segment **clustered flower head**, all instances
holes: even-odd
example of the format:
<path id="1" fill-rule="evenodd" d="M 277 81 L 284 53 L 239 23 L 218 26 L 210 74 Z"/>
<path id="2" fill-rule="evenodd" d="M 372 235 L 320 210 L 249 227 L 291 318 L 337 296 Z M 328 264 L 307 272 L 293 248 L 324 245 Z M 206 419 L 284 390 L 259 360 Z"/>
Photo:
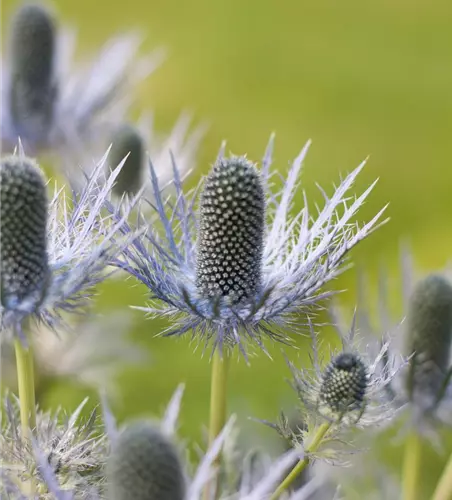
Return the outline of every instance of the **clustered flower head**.
<path id="1" fill-rule="evenodd" d="M 441 425 L 451 425 L 452 395 L 450 382 L 452 370 L 450 352 L 452 336 L 452 286 L 447 279 L 441 275 L 432 274 L 422 279 L 412 286 L 405 290 L 407 308 L 405 321 L 402 326 L 403 335 L 397 349 L 410 359 L 398 376 L 389 387 L 394 406 L 404 408 L 403 414 L 409 417 L 407 425 L 426 437 L 434 443 L 438 444 L 437 431 Z M 410 276 L 407 283 L 414 281 Z"/>
<path id="2" fill-rule="evenodd" d="M 106 465 L 86 474 L 84 481 L 71 485 L 65 482 L 65 477 L 54 458 L 44 451 L 42 446 L 35 444 L 33 465 L 38 472 L 36 478 L 46 490 L 47 494 L 58 500 L 71 500 L 77 498 L 93 500 L 121 500 L 133 497 L 137 499 L 182 500 L 201 500 L 205 486 L 212 478 L 215 471 L 214 461 L 219 452 L 227 447 L 234 434 L 235 420 L 232 416 L 222 431 L 194 469 L 193 476 L 187 472 L 189 468 L 182 457 L 182 450 L 175 433 L 183 390 L 181 385 L 176 391 L 167 408 L 161 422 L 140 420 L 127 424 L 121 429 L 117 429 L 112 415 L 108 407 L 104 407 L 104 416 L 107 435 L 103 434 L 96 443 L 102 443 L 102 456 L 99 462 Z M 261 500 L 270 494 L 289 466 L 300 453 L 292 449 L 275 460 L 260 453 L 259 467 L 252 458 L 253 453 L 241 458 L 239 468 L 241 472 L 240 478 L 232 489 L 220 481 L 218 498 L 222 500 Z M 325 483 L 326 478 L 315 477 L 291 495 L 285 496 L 286 500 L 309 500 Z M 21 498 L 11 486 L 9 491 L 16 494 L 15 499 Z M 218 477 L 226 478 L 227 474 L 223 471 Z M 105 445 L 108 436 L 109 445 Z"/>
<path id="3" fill-rule="evenodd" d="M 311 217 L 306 200 L 299 214 L 291 217 L 291 211 L 297 191 L 299 175 L 309 144 L 301 152 L 291 166 L 281 192 L 272 192 L 270 169 L 273 143 L 271 139 L 260 170 L 245 157 L 226 157 L 221 153 L 202 187 L 197 210 L 198 191 L 190 195 L 184 193 L 177 165 L 173 166 L 175 198 L 163 198 L 155 167 L 150 164 L 154 195 L 154 205 L 160 220 L 162 232 L 151 226 L 144 236 L 124 251 L 123 257 L 111 263 L 125 270 L 147 286 L 151 295 L 152 305 L 142 308 L 146 312 L 172 318 L 173 324 L 165 335 L 181 335 L 189 331 L 198 341 L 213 342 L 213 349 L 237 345 L 246 356 L 245 343 L 252 340 L 265 350 L 262 340 L 266 337 L 286 341 L 284 327 L 295 312 L 307 312 L 331 293 L 319 289 L 341 273 L 348 251 L 378 226 L 384 209 L 362 228 L 353 222 L 353 217 L 372 189 L 375 183 L 356 199 L 345 197 L 363 166 L 359 167 L 344 179 L 330 199 L 324 191 L 325 205 L 316 218 Z M 124 233 L 133 229 L 123 226 Z"/>
<path id="4" fill-rule="evenodd" d="M 153 200 L 153 193 L 150 172 L 148 166 L 148 155 L 153 159 L 161 188 L 169 187 L 173 183 L 172 166 L 174 160 L 179 167 L 181 176 L 185 177 L 193 169 L 198 148 L 206 127 L 201 124 L 190 132 L 191 116 L 187 113 L 183 113 L 168 136 L 158 134 L 150 120 L 146 116 L 142 117 L 137 125 L 126 122 L 121 123 L 114 128 L 108 140 L 111 144 L 111 150 L 108 157 L 108 168 L 115 167 L 125 159 L 123 167 L 113 188 L 115 198 L 121 200 L 124 196 L 132 197 L 142 190 L 144 198 Z M 70 171 L 71 184 L 77 185 L 79 181 L 75 176 L 76 172 Z"/>
<path id="5" fill-rule="evenodd" d="M 393 407 L 387 393 L 387 388 L 404 363 L 403 358 L 397 359 L 389 355 L 389 342 L 381 345 L 376 341 L 361 346 L 354 319 L 352 325 L 346 336 L 341 336 L 342 348 L 339 352 L 330 351 L 328 363 L 324 362 L 319 352 L 317 336 L 311 323 L 311 333 L 313 354 L 311 359 L 313 368 L 298 368 L 289 362 L 293 377 L 292 386 L 298 395 L 300 416 L 304 425 L 294 429 L 285 415 L 281 414 L 280 423 L 269 424 L 296 447 L 300 447 L 313 458 L 319 458 L 336 464 L 342 462 L 341 455 L 348 450 L 333 445 L 343 441 L 349 443 L 349 449 L 352 441 L 344 438 L 345 434 L 353 429 L 374 428 L 378 426 L 388 426 L 397 413 Z M 313 450 L 309 449 L 319 426 L 326 423 L 328 427 L 323 444 L 317 449 Z"/>
<path id="6" fill-rule="evenodd" d="M 112 125 L 121 120 L 130 102 L 131 90 L 160 63 L 162 53 L 157 53 L 150 57 L 140 58 L 136 56 L 142 39 L 135 34 L 122 35 L 110 40 L 103 48 L 99 56 L 90 64 L 75 70 L 71 67 L 75 39 L 74 32 L 60 27 L 52 10 L 39 3 L 27 3 L 18 8 L 9 28 L 10 33 L 6 56 L 2 61 L 1 117 L 2 129 L 2 150 L 12 150 L 20 137 L 28 154 L 35 154 L 43 150 L 58 152 L 61 160 L 65 161 L 70 151 L 75 153 L 85 148 L 93 135 L 99 140 L 107 134 Z"/>
<path id="7" fill-rule="evenodd" d="M 100 162 L 92 176 L 87 179 L 83 191 L 73 194 L 72 200 L 67 200 L 64 190 L 56 189 L 53 198 L 48 202 L 46 181 L 42 172 L 34 160 L 27 157 L 20 146 L 18 154 L 3 157 L 0 163 L 1 197 L 0 215 L 2 227 L 2 242 L 0 256 L 2 337 L 12 330 L 21 336 L 21 325 L 26 318 L 32 317 L 53 326 L 59 322 L 61 313 L 74 311 L 86 302 L 92 292 L 93 287 L 107 276 L 106 269 L 109 260 L 122 250 L 118 240 L 113 243 L 112 237 L 122 222 L 106 227 L 108 216 L 102 214 L 103 207 L 122 165 L 111 173 L 106 184 L 101 186 L 96 182 L 104 166 L 104 161 Z"/>
<path id="8" fill-rule="evenodd" d="M 90 487 L 100 485 L 103 481 L 103 468 L 108 448 L 107 438 L 101 429 L 96 410 L 91 411 L 86 419 L 81 417 L 81 413 L 87 402 L 86 398 L 72 414 L 67 414 L 60 409 L 55 412 L 37 411 L 36 425 L 33 442 L 22 436 L 19 413 L 19 401 L 13 396 L 6 395 L 1 416 L 0 457 L 0 471 L 4 480 L 0 487 L 0 494 L 12 499 L 26 498 L 27 486 L 32 483 L 42 499 L 51 498 L 36 458 L 36 449 L 45 459 L 47 466 L 65 489 L 85 490 Z M 18 496 L 13 496 L 16 491 Z"/>
<path id="9" fill-rule="evenodd" d="M 450 426 L 452 422 L 450 417 L 452 398 L 450 376 L 452 372 L 450 348 L 452 337 L 452 289 L 447 272 L 418 277 L 414 271 L 411 252 L 404 246 L 401 253 L 401 282 L 400 293 L 403 310 L 401 317 L 398 321 L 393 320 L 388 303 L 389 292 L 385 273 L 381 273 L 379 283 L 378 326 L 370 318 L 369 305 L 365 300 L 358 310 L 359 329 L 370 338 L 375 336 L 377 330 L 384 332 L 387 338 L 391 339 L 389 355 L 401 365 L 397 375 L 386 388 L 394 408 L 402 410 L 398 414 L 404 421 L 404 431 L 413 431 L 428 438 L 434 444 L 439 445 L 437 430 L 443 425 Z M 361 285 L 360 297 L 367 295 Z M 384 357 L 383 362 L 388 358 Z"/>

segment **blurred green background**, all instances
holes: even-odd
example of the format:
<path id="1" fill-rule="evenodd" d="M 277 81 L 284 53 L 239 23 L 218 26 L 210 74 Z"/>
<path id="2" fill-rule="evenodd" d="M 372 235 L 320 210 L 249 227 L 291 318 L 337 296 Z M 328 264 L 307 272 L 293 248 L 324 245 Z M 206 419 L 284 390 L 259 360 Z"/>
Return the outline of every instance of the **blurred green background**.
<path id="1" fill-rule="evenodd" d="M 384 0 L 366 3 L 358 0 L 299 2 L 193 0 L 189 2 L 131 0 L 120 2 L 62 0 L 54 3 L 63 21 L 78 26 L 78 48 L 81 56 L 95 51 L 108 37 L 125 30 L 139 28 L 146 36 L 143 52 L 162 45 L 170 51 L 167 61 L 141 88 L 135 113 L 142 109 L 154 109 L 158 129 L 169 130 L 182 109 L 193 110 L 197 120 L 207 120 L 211 126 L 199 153 L 199 166 L 190 182 L 196 182 L 214 160 L 221 141 L 226 138 L 229 150 L 259 161 L 271 132 L 276 131 L 275 165 L 283 172 L 308 139 L 314 139 L 303 173 L 304 186 L 311 201 L 320 200 L 315 182 L 331 190 L 333 184 L 370 154 L 370 161 L 358 180 L 357 193 L 379 176 L 380 181 L 359 216 L 360 221 L 368 218 L 389 201 L 391 222 L 354 250 L 352 260 L 367 272 L 373 285 L 382 262 L 389 267 L 395 285 L 398 281 L 399 239 L 406 238 L 411 244 L 417 265 L 422 269 L 442 268 L 451 255 L 452 171 L 449 158 L 452 115 L 452 2 L 443 1 Z M 187 383 L 182 412 L 182 430 L 198 438 L 208 411 L 209 361 L 184 340 L 153 338 L 163 324 L 146 320 L 136 312 L 133 336 L 151 351 L 152 360 L 148 367 L 126 371 L 119 383 L 120 396 L 113 406 L 119 418 L 159 412 L 179 382 Z M 250 368 L 240 359 L 232 364 L 229 408 L 239 413 L 246 428 L 269 438 L 270 432 L 246 421 L 248 415 L 273 421 L 282 407 L 289 408 L 294 399 L 284 379 L 289 373 L 277 346 L 272 361 L 264 356 L 253 357 Z M 97 305 L 101 311 L 145 304 L 145 289 L 118 280 L 103 286 Z M 86 390 L 73 384 L 59 382 L 43 395 L 42 403 L 46 408 L 60 402 L 72 408 Z M 341 300 L 352 310 L 356 302 L 356 272 L 348 271 L 334 286 L 347 289 Z M 443 460 L 426 447 L 426 492 L 438 476 Z M 17 2 L 2 0 L 2 31 Z M 291 359 L 306 359 L 308 343 L 300 342 L 298 352 L 289 352 Z M 396 285 L 392 290 L 394 311 L 399 311 L 400 299 Z M 391 455 L 393 464 L 400 462 L 399 449 Z"/>

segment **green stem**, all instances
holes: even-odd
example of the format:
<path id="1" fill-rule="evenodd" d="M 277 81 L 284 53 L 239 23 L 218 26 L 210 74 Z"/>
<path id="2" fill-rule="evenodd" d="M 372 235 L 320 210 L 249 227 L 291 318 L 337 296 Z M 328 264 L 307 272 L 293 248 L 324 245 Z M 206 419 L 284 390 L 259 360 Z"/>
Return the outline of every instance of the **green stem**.
<path id="1" fill-rule="evenodd" d="M 17 372 L 19 399 L 22 434 L 23 438 L 31 437 L 30 432 L 36 427 L 36 410 L 35 397 L 34 380 L 33 357 L 30 345 L 25 349 L 20 339 L 15 339 L 16 366 Z"/>
<path id="2" fill-rule="evenodd" d="M 418 434 L 413 432 L 407 438 L 405 446 L 405 450 L 403 470 L 403 500 L 416 500 L 419 495 L 419 483 L 422 445 L 420 437 Z"/>
<path id="3" fill-rule="evenodd" d="M 277 500 L 281 494 L 288 489 L 295 480 L 304 470 L 308 465 L 310 461 L 309 457 L 310 453 L 315 452 L 323 441 L 323 439 L 330 428 L 332 424 L 328 422 L 320 425 L 317 429 L 311 442 L 305 449 L 305 457 L 297 463 L 283 481 L 278 487 L 270 498 L 270 500 Z"/>
<path id="4" fill-rule="evenodd" d="M 226 348 L 221 352 L 216 350 L 213 356 L 211 379 L 210 412 L 209 435 L 209 446 L 211 446 L 224 427 L 226 422 L 227 409 L 227 380 L 230 354 Z M 216 490 L 216 482 L 214 478 L 211 483 L 207 484 L 204 494 L 204 500 L 215 498 L 215 493 L 211 490 Z M 218 455 L 213 464 L 219 466 L 220 460 L 220 455 Z"/>
<path id="5" fill-rule="evenodd" d="M 451 455 L 445 467 L 443 472 L 437 485 L 434 493 L 431 500 L 452 500 L 452 455 Z"/>

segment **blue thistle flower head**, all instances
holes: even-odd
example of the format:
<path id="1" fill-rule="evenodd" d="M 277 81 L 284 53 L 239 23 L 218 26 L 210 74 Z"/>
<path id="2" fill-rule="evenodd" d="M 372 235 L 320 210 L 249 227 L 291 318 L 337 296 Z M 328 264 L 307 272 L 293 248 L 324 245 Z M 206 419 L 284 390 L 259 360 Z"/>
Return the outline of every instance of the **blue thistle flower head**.
<path id="1" fill-rule="evenodd" d="M 149 173 L 146 151 L 153 159 L 157 167 L 156 171 L 161 189 L 169 188 L 173 182 L 171 154 L 173 155 L 179 168 L 180 177 L 184 177 L 190 173 L 194 166 L 196 156 L 200 142 L 204 135 L 207 126 L 201 124 L 191 129 L 192 117 L 187 113 L 182 113 L 180 117 L 168 135 L 158 133 L 147 116 L 143 116 L 136 125 L 124 123 L 116 127 L 109 139 L 112 145 L 109 157 L 108 167 L 117 165 L 127 157 L 113 190 L 116 199 L 122 200 L 126 196 L 130 197 L 142 190 L 143 198 L 153 200 L 152 182 Z M 73 169 L 66 173 L 72 185 L 77 186 L 81 179 L 80 173 Z"/>
<path id="2" fill-rule="evenodd" d="M 398 360 L 400 371 L 387 388 L 394 409 L 401 409 L 400 416 L 403 421 L 402 433 L 414 431 L 424 436 L 440 450 L 441 444 L 438 433 L 441 426 L 452 426 L 452 365 L 451 361 L 452 319 L 452 287 L 446 273 L 432 274 L 418 278 L 414 270 L 411 253 L 402 247 L 401 258 L 401 292 L 403 308 L 402 320 L 394 320 L 390 312 L 386 274 L 382 273 L 380 280 L 378 325 L 374 326 L 364 305 L 360 315 L 363 330 L 372 336 L 377 327 L 387 332 L 387 337 L 392 339 L 391 345 L 392 357 Z M 363 290 L 360 295 L 365 295 Z"/>
<path id="3" fill-rule="evenodd" d="M 389 354 L 389 342 L 382 343 L 375 339 L 363 345 L 363 338 L 357 335 L 355 317 L 346 335 L 340 334 L 342 345 L 339 351 L 331 350 L 326 362 L 319 351 L 318 338 L 311 322 L 310 327 L 312 342 L 312 368 L 298 368 L 292 363 L 288 363 L 293 375 L 292 385 L 298 396 L 300 413 L 304 425 L 295 429 L 289 425 L 289 419 L 282 413 L 279 423 L 265 423 L 275 429 L 294 446 L 303 446 L 311 440 L 319 425 L 326 422 L 331 424 L 326 435 L 326 443 L 313 453 L 313 457 L 341 464 L 345 450 L 337 449 L 330 444 L 338 440 L 348 441 L 343 437 L 354 428 L 371 430 L 381 426 L 387 427 L 393 420 L 397 413 L 388 394 L 387 388 L 399 372 L 402 363 Z"/>
<path id="4" fill-rule="evenodd" d="M 113 264 L 125 270 L 147 286 L 153 303 L 141 309 L 148 313 L 171 317 L 175 324 L 165 335 L 181 335 L 190 331 L 194 339 L 213 343 L 213 349 L 237 345 L 246 356 L 245 344 L 249 339 L 264 349 L 263 337 L 287 341 L 283 331 L 292 314 L 306 312 L 332 293 L 320 289 L 341 272 L 349 250 L 374 230 L 379 224 L 385 207 L 369 222 L 360 228 L 352 219 L 373 188 L 375 182 L 362 194 L 351 201 L 346 195 L 364 165 L 359 167 L 345 178 L 330 199 L 324 191 L 325 205 L 315 220 L 311 215 L 307 203 L 299 213 L 292 217 L 290 213 L 297 190 L 300 172 L 309 144 L 301 152 L 292 164 L 281 192 L 272 193 L 270 168 L 273 145 L 273 138 L 268 147 L 260 170 L 244 157 L 225 158 L 222 152 L 201 189 L 199 210 L 196 209 L 197 191 L 190 196 L 184 193 L 177 165 L 173 163 L 175 199 L 163 198 L 154 165 L 150 164 L 154 195 L 154 206 L 162 226 L 162 233 L 151 227 L 141 239 L 135 240 Z M 118 219 L 121 213 L 110 207 Z M 123 226 L 125 234 L 133 229 Z"/>
<path id="5" fill-rule="evenodd" d="M 37 493 L 47 491 L 47 478 L 54 477 L 54 484 L 60 484 L 66 489 L 85 490 L 88 486 L 98 487 L 103 481 L 103 469 L 109 449 L 108 442 L 94 408 L 85 419 L 81 414 L 88 401 L 87 397 L 72 413 L 67 414 L 60 409 L 55 412 L 45 412 L 37 408 L 36 421 L 32 442 L 21 435 L 19 400 L 12 395 L 7 395 L 4 400 L 0 421 L 1 432 L 0 441 L 0 473 L 5 477 L 5 484 L 0 484 L 0 496 L 5 492 L 1 489 L 9 484 L 17 486 L 17 495 L 5 498 L 22 498 L 19 494 L 24 494 L 23 498 L 31 498 L 25 495 L 27 486 L 31 480 L 35 485 Z M 39 458 L 35 453 L 39 449 Z M 48 498 L 41 496 L 37 498 Z"/>
<path id="6" fill-rule="evenodd" d="M 120 240 L 112 241 L 113 235 L 119 228 L 121 221 L 105 230 L 106 220 L 102 210 L 122 165 L 113 171 L 105 184 L 99 185 L 98 180 L 104 167 L 105 159 L 99 164 L 95 172 L 88 178 L 82 191 L 73 195 L 69 203 L 63 190 L 56 189 L 53 198 L 48 202 L 46 184 L 43 174 L 34 160 L 26 157 L 20 144 L 19 153 L 0 160 L 2 241 L 0 257 L 1 291 L 1 337 L 12 331 L 21 336 L 21 325 L 26 318 L 39 319 L 53 328 L 59 321 L 61 313 L 74 311 L 84 304 L 91 294 L 94 286 L 107 277 L 106 269 L 109 260 L 122 250 L 122 246 L 117 246 Z"/>
<path id="7" fill-rule="evenodd" d="M 108 136 L 113 128 L 123 117 L 130 103 L 131 90 L 162 61 L 162 52 L 158 51 L 152 57 L 138 58 L 137 54 L 142 38 L 134 34 L 125 34 L 108 41 L 91 64 L 76 68 L 73 62 L 75 31 L 60 26 L 54 12 L 41 3 L 26 3 L 17 8 L 9 28 L 9 40 L 6 57 L 2 60 L 1 135 L 3 151 L 12 151 L 19 137 L 30 154 L 34 155 L 43 150 L 49 150 L 59 155 L 64 164 L 70 153 L 77 154 L 90 143 L 90 139 Z"/>
<path id="8" fill-rule="evenodd" d="M 92 500 L 127 498 L 133 494 L 135 498 L 159 498 L 179 498 L 184 491 L 183 500 L 202 500 L 206 484 L 217 475 L 219 483 L 218 493 L 221 500 L 261 500 L 272 493 L 292 465 L 301 455 L 300 450 L 291 450 L 274 460 L 265 454 L 259 452 L 259 465 L 253 458 L 255 453 L 243 455 L 235 448 L 237 431 L 233 415 L 196 465 L 183 461 L 175 444 L 175 430 L 184 386 L 179 386 L 173 396 L 160 423 L 140 422 L 126 426 L 122 432 L 118 432 L 113 416 L 104 401 L 104 424 L 107 432 L 92 444 L 95 450 L 109 438 L 109 446 L 102 446 L 102 454 L 98 459 L 99 468 L 72 482 L 67 481 L 68 461 L 65 468 L 56 468 L 54 457 L 49 460 L 45 445 L 46 440 L 33 442 L 34 455 L 31 459 L 39 475 L 37 479 L 56 500 L 73 500 L 77 498 Z M 309 498 L 326 484 L 327 475 L 322 473 L 322 477 L 315 477 L 287 497 L 288 499 Z M 3 487 L 8 493 L 18 495 L 11 498 L 22 499 L 20 492 L 11 481 L 11 472 L 0 465 L 0 478 L 5 471 Z M 220 452 L 233 454 L 234 459 L 218 471 L 215 462 Z M 78 442 L 91 418 L 78 429 L 71 416 L 74 444 Z M 77 457 L 77 448 L 68 446 L 67 457 Z M 78 463 L 85 464 L 86 457 Z M 85 445 L 93 441 L 86 439 Z M 110 486 L 105 492 L 105 484 Z M 85 453 L 87 448 L 80 447 Z"/>

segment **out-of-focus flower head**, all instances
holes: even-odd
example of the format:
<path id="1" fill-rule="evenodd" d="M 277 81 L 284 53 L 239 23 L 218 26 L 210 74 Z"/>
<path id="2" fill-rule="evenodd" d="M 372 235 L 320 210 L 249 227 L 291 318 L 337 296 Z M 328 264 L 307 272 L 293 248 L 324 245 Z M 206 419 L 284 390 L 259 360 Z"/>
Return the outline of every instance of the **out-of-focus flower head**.
<path id="1" fill-rule="evenodd" d="M 43 3 L 25 3 L 18 8 L 9 26 L 9 41 L 6 54 L 2 62 L 1 114 L 2 129 L 1 134 L 3 151 L 12 150 L 20 137 L 28 154 L 35 155 L 44 149 L 56 152 L 64 163 L 70 151 L 79 152 L 94 136 L 98 142 L 101 137 L 107 137 L 114 126 L 122 120 L 130 104 L 134 88 L 160 64 L 163 54 L 161 50 L 147 57 L 138 57 L 141 37 L 134 33 L 120 35 L 108 41 L 103 47 L 99 55 L 86 65 L 74 68 L 73 55 L 75 44 L 75 30 L 61 28 L 53 11 Z"/>
<path id="2" fill-rule="evenodd" d="M 367 428 L 372 429 L 380 425 L 388 426 L 396 414 L 387 393 L 387 387 L 394 378 L 403 362 L 388 356 L 389 342 L 382 345 L 377 340 L 362 346 L 359 337 L 355 332 L 356 327 L 354 321 L 346 336 L 341 336 L 342 346 L 341 351 L 330 351 L 329 361 L 325 362 L 319 352 L 317 335 L 311 324 L 312 350 L 312 368 L 298 368 L 289 362 L 293 377 L 292 385 L 298 396 L 300 405 L 299 410 L 304 425 L 295 429 L 289 425 L 287 417 L 282 413 L 278 424 L 268 424 L 274 428 L 294 446 L 308 449 L 320 424 L 327 423 L 329 427 L 321 446 L 311 452 L 312 458 L 334 463 L 343 463 L 343 456 L 353 450 L 350 430 Z M 336 446 L 339 442 L 346 446 Z"/>
<path id="3" fill-rule="evenodd" d="M 24 320 L 30 317 L 42 321 L 50 326 L 55 326 L 61 318 L 61 313 L 75 311 L 88 300 L 95 285 L 107 277 L 106 269 L 109 261 L 122 250 L 122 245 L 127 245 L 126 241 L 113 240 L 113 236 L 121 225 L 122 221 L 106 225 L 109 216 L 103 213 L 103 207 L 122 165 L 118 166 L 110 175 L 106 184 L 99 185 L 98 178 L 104 167 L 105 157 L 91 176 L 87 178 L 84 188 L 67 201 L 65 191 L 57 188 L 50 203 L 47 198 L 47 187 L 43 174 L 35 161 L 25 156 L 20 146 L 18 154 L 2 157 L 0 165 L 1 196 L 0 215 L 2 226 L 2 244 L 0 250 L 1 288 L 1 329 L 3 338 L 11 332 L 22 335 L 21 327 Z"/>
<path id="4" fill-rule="evenodd" d="M 166 335 L 181 335 L 189 331 L 197 341 L 213 342 L 213 348 L 221 349 L 225 344 L 238 346 L 246 356 L 245 343 L 250 339 L 264 349 L 264 337 L 285 341 L 284 328 L 294 313 L 306 312 L 332 293 L 319 289 L 342 272 L 348 251 L 378 226 L 384 209 L 369 222 L 361 227 L 352 220 L 376 183 L 356 198 L 347 195 L 361 169 L 361 165 L 343 180 L 331 198 L 323 191 L 325 206 L 315 218 L 310 214 L 306 198 L 302 210 L 292 218 L 290 214 L 297 191 L 300 172 L 309 144 L 303 149 L 290 168 L 281 191 L 275 192 L 271 187 L 272 177 L 270 169 L 273 145 L 273 138 L 266 151 L 261 171 L 244 157 L 225 158 L 222 151 L 201 189 L 198 214 L 196 209 L 197 191 L 188 195 L 184 193 L 177 165 L 173 166 L 176 195 L 168 200 L 162 196 L 156 169 L 151 165 L 155 205 L 164 232 L 150 228 L 143 238 L 134 240 L 133 245 L 125 249 L 123 258 L 111 262 L 132 275 L 147 286 L 153 303 L 141 309 L 148 313 L 172 318 L 173 325 Z M 122 226 L 125 233 L 133 229 Z"/>
<path id="5" fill-rule="evenodd" d="M 112 131 L 106 141 L 100 141 L 96 150 L 103 151 L 111 144 L 110 153 L 108 157 L 106 175 L 115 167 L 124 161 L 123 167 L 113 188 L 114 199 L 118 201 L 135 196 L 141 190 L 143 199 L 153 200 L 152 179 L 150 173 L 148 157 L 151 157 L 162 190 L 172 184 L 173 178 L 173 169 L 172 162 L 176 161 L 180 174 L 183 178 L 187 176 L 195 166 L 196 155 L 207 126 L 200 124 L 190 132 L 191 116 L 183 112 L 168 136 L 156 130 L 150 117 L 144 115 L 136 125 L 126 122 L 118 124 Z M 82 171 L 70 167 L 65 170 L 71 186 L 77 188 L 84 179 Z M 91 165 L 94 169 L 96 163 L 92 161 L 94 146 L 90 150 L 90 157 L 83 161 L 83 165 Z M 149 204 L 143 204 L 141 209 L 150 208 Z"/>
<path id="6" fill-rule="evenodd" d="M 65 489 L 85 489 L 103 484 L 103 469 L 108 447 L 108 442 L 98 421 L 96 410 L 92 411 L 86 419 L 81 417 L 81 413 L 87 402 L 86 398 L 71 415 L 59 410 L 53 413 L 37 410 L 36 427 L 33 432 L 33 442 L 21 435 L 19 403 L 15 397 L 6 395 L 2 415 L 0 444 L 0 470 L 5 480 L 0 489 L 4 493 L 14 489 L 25 497 L 27 485 L 32 484 L 39 498 L 44 499 L 51 498 L 36 458 L 35 449 L 39 449 L 48 467 Z M 21 498 L 20 496 L 7 498 Z"/>
<path id="7" fill-rule="evenodd" d="M 214 464 L 216 458 L 234 433 L 235 418 L 231 417 L 229 421 L 195 468 L 193 474 L 188 474 L 176 439 L 175 432 L 184 386 L 180 386 L 176 391 L 168 406 L 161 422 L 138 421 L 126 424 L 123 429 L 117 429 L 112 415 L 108 407 L 104 407 L 104 417 L 108 435 L 111 445 L 111 452 L 106 459 L 107 465 L 104 479 L 100 481 L 96 489 L 86 482 L 76 487 L 64 489 L 60 479 L 44 453 L 35 446 L 40 476 L 44 480 L 49 493 L 58 500 L 72 500 L 76 498 L 95 500 L 111 500 L 127 498 L 133 493 L 135 498 L 152 498 L 151 493 L 159 492 L 158 498 L 165 499 L 201 500 L 206 485 L 218 472 Z M 259 468 L 249 454 L 238 465 L 240 478 L 234 490 L 224 489 L 222 484 L 219 485 L 219 499 L 224 500 L 261 500 L 270 496 L 294 459 L 299 456 L 299 451 L 292 450 L 275 460 L 262 456 Z M 312 496 L 325 482 L 325 478 L 315 477 L 299 490 L 286 496 L 284 500 L 310 500 Z M 102 484 L 107 484 L 107 493 L 102 492 Z"/>
<path id="8" fill-rule="evenodd" d="M 440 447 L 437 431 L 443 425 L 452 426 L 452 386 L 450 382 L 452 373 L 451 358 L 452 323 L 452 288 L 447 271 L 422 277 L 415 274 L 410 251 L 404 247 L 401 253 L 401 287 L 396 289 L 401 291 L 403 311 L 400 321 L 394 321 L 390 306 L 390 296 L 386 273 L 381 273 L 379 287 L 378 325 L 374 324 L 371 317 L 369 304 L 364 301 L 359 314 L 360 329 L 370 336 L 374 335 L 377 328 L 386 332 L 387 337 L 393 339 L 390 345 L 394 359 L 409 359 L 386 389 L 392 399 L 394 408 L 402 408 L 399 417 L 405 422 L 403 432 L 414 430 L 423 435 L 436 446 Z M 360 293 L 363 298 L 365 294 L 364 288 Z"/>

